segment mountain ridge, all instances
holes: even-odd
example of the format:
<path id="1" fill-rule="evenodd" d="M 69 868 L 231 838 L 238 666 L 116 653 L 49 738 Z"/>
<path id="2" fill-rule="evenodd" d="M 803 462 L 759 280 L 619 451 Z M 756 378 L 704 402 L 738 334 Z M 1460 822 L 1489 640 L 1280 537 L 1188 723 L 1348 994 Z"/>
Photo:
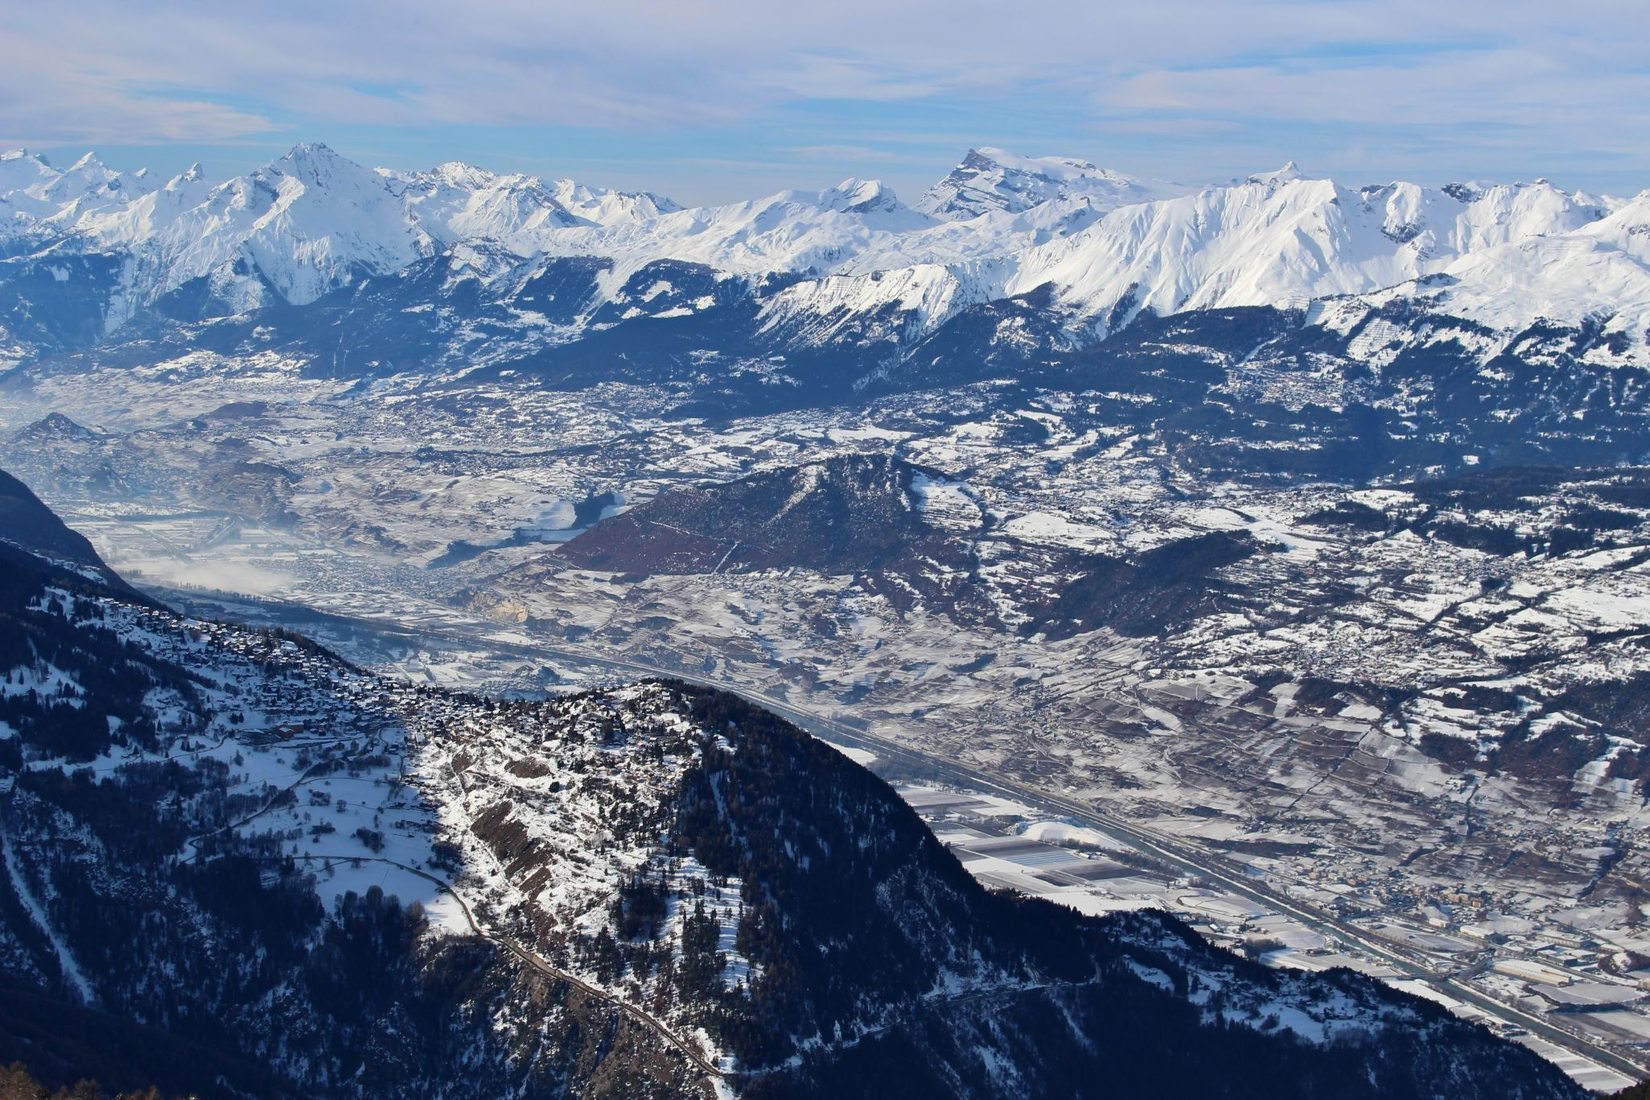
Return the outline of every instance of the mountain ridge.
<path id="1" fill-rule="evenodd" d="M 19 150 L 0 162 L 0 237 L 5 255 L 0 281 L 16 290 L 44 275 L 98 316 L 98 340 L 160 315 L 185 319 L 306 305 L 367 278 L 394 276 L 455 245 L 489 246 L 516 258 L 478 281 L 484 297 L 508 291 L 508 270 L 554 258 L 601 257 L 612 263 L 601 296 L 659 261 L 702 265 L 721 279 L 763 276 L 854 281 L 855 316 L 893 310 L 927 333 L 968 305 L 1014 298 L 1049 285 L 1057 316 L 1078 341 L 1101 340 L 1141 314 L 1256 305 L 1290 308 L 1350 295 L 1400 295 L 1448 314 L 1511 331 L 1539 320 L 1572 325 L 1599 315 L 1633 362 L 1647 361 L 1642 331 L 1650 324 L 1650 280 L 1639 238 L 1643 203 L 1562 191 L 1549 183 L 1426 187 L 1401 182 L 1351 189 L 1292 169 L 1199 188 L 1139 180 L 1071 158 L 1028 158 L 977 148 L 911 207 L 877 181 L 850 179 L 834 186 L 687 210 L 654 195 L 615 192 L 450 162 L 425 173 L 362 168 L 322 144 L 301 144 L 248 175 L 213 184 L 193 169 L 157 187 L 145 177 L 116 174 L 89 156 L 63 172 Z M 893 275 L 951 286 L 919 308 L 886 292 Z M 70 349 L 75 341 L 8 322 L 26 354 Z M 96 254 L 119 260 L 111 275 L 90 279 L 63 266 Z M 588 313 L 553 339 L 575 339 L 598 324 Z M 690 313 L 704 309 L 702 296 L 674 307 Z"/>

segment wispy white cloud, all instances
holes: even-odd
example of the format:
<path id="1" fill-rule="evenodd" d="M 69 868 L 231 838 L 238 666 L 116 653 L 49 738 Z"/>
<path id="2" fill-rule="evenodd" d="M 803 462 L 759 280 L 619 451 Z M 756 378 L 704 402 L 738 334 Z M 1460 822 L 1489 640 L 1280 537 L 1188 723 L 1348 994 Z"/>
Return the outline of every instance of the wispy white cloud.
<path id="1" fill-rule="evenodd" d="M 464 5 L 363 0 L 349 5 L 306 0 L 276 5 L 190 0 L 138 6 L 119 0 L 81 0 L 73 6 L 15 5 L 0 33 L 0 143 L 115 144 L 201 143 L 356 126 L 412 135 L 438 127 L 593 127 L 643 135 L 703 130 L 725 157 L 814 159 L 831 146 L 864 163 L 893 157 L 867 130 L 920 130 L 1093 156 L 1102 141 L 1132 155 L 1127 167 L 1185 174 L 1194 157 L 1246 156 L 1249 168 L 1292 154 L 1326 161 L 1374 150 L 1405 166 L 1548 158 L 1560 170 L 1644 171 L 1650 184 L 1650 72 L 1643 61 L 1650 38 L 1641 0 L 1501 1 L 1493 6 L 1417 0 L 1164 0 L 1152 5 L 1063 0 L 1021 6 L 974 0 L 837 0 L 833 4 L 779 5 L 751 0 L 618 0 L 608 5 L 537 0 L 478 0 Z"/>

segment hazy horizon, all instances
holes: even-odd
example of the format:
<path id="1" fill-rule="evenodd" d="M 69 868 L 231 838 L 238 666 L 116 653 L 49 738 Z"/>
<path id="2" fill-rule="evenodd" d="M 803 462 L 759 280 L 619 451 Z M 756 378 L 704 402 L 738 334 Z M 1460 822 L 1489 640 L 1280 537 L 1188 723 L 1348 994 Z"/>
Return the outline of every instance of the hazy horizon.
<path id="1" fill-rule="evenodd" d="M 910 198 L 976 145 L 998 146 L 1026 156 L 1071 155 L 1139 176 L 1195 183 L 1240 178 L 1296 159 L 1306 171 L 1352 182 L 1551 179 L 1566 186 L 1629 196 L 1650 183 L 1650 71 L 1642 62 L 1650 31 L 1637 4 L 1587 0 L 1561 7 L 1511 0 L 1488 13 L 1406 1 L 1271 0 L 1243 5 L 1177 0 L 1148 11 L 1064 1 L 1013 13 L 983 3 L 843 3 L 824 9 L 777 10 L 739 0 L 686 7 L 649 0 L 601 9 L 495 0 L 457 11 L 373 2 L 339 11 L 307 0 L 270 12 L 183 1 L 158 14 L 100 0 L 63 11 L 21 8 L 0 36 L 12 62 L 0 76 L 0 148 L 27 147 L 61 160 L 93 148 L 110 164 L 169 175 L 198 160 L 212 176 L 241 174 L 303 140 L 324 142 L 358 162 L 413 170 L 448 160 L 663 193 L 690 205 L 830 184 L 848 175 L 881 178 Z"/>

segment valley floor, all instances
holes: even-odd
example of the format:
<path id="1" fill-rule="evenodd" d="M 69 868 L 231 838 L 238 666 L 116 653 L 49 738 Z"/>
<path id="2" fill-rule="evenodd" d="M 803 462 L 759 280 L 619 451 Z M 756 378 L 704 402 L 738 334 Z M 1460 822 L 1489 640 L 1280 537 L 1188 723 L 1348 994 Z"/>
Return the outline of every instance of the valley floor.
<path id="1" fill-rule="evenodd" d="M 1302 521 L 1346 501 L 1396 514 L 1423 508 L 1414 490 L 1219 484 L 1176 470 L 1152 439 L 1087 427 L 1072 395 L 1042 395 L 1015 411 L 966 416 L 968 399 L 893 398 L 866 413 L 793 413 L 720 427 L 665 418 L 645 394 L 465 393 L 461 402 L 386 385 L 368 402 L 275 365 L 235 381 L 233 414 L 221 378 L 134 375 L 101 390 L 82 377 L 53 380 L 0 425 L 18 431 L 49 409 L 71 409 L 101 433 L 35 452 L 0 448 L 0 462 L 23 475 L 126 576 L 196 613 L 291 624 L 369 666 L 430 684 L 532 694 L 662 672 L 727 686 L 842 737 L 859 737 L 981 881 L 1060 899 L 1088 912 L 1165 905 L 1212 937 L 1285 967 L 1354 966 L 1478 1016 L 1487 1012 L 1450 988 L 1493 1001 L 1496 1023 L 1597 1089 L 1622 1083 L 1619 1067 L 1650 1062 L 1650 946 L 1644 792 L 1622 764 L 1636 750 L 1623 741 L 1551 774 L 1476 766 L 1516 738 L 1485 713 L 1475 695 L 1566 701 L 1597 685 L 1630 693 L 1650 666 L 1640 637 L 1650 602 L 1650 528 L 1642 515 L 1607 548 L 1564 554 L 1499 554 L 1408 531 L 1375 535 Z M 631 507 L 678 486 L 849 453 L 891 449 L 952 479 L 925 489 L 923 522 L 970 545 L 985 606 L 960 611 L 934 594 L 952 580 L 941 561 L 906 562 L 911 592 L 871 591 L 851 577 L 788 569 L 647 576 L 577 567 L 558 554 L 580 503 L 607 492 Z M 1232 597 L 1158 637 L 1103 628 L 1061 637 L 1022 631 L 1049 562 L 1070 554 L 1128 554 L 1218 530 L 1247 533 L 1269 549 L 1222 571 Z M 958 781 L 995 777 L 1128 824 L 1203 865 L 1203 876 L 1043 806 Z M 1535 538 L 1557 521 L 1517 499 L 1459 509 L 1459 522 Z M 1598 726 L 1556 702 L 1537 734 Z M 950 761 L 967 775 L 936 774 L 877 745 Z M 1214 871 L 1250 883 L 1268 902 L 1219 885 Z M 1321 928 L 1290 915 L 1283 902 L 1329 919 Z"/>

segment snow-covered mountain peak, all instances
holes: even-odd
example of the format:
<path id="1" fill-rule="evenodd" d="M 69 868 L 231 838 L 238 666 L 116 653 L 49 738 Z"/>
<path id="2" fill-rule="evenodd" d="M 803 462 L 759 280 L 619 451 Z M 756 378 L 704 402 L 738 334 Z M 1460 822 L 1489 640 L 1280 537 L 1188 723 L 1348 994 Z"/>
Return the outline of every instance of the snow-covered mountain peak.
<path id="1" fill-rule="evenodd" d="M 1581 226 L 1573 233 L 1576 237 L 1589 239 L 1628 255 L 1647 268 L 1646 275 L 1650 278 L 1650 190 L 1645 190 L 1630 199 L 1618 202 L 1608 213 Z"/>
<path id="2" fill-rule="evenodd" d="M 356 188 L 369 184 L 382 185 L 375 173 L 341 156 L 328 146 L 321 143 L 299 143 L 281 157 L 267 164 L 253 173 L 253 178 L 287 177 L 298 181 L 306 187 L 330 187 L 342 182 Z"/>
<path id="3" fill-rule="evenodd" d="M 108 167 L 94 153 L 88 152 L 62 173 L 49 186 L 53 198 L 71 202 L 84 197 L 101 193 L 119 198 L 134 199 L 152 189 L 147 172 L 125 173 Z"/>
<path id="4" fill-rule="evenodd" d="M 1512 334 L 1536 322 L 1569 326 L 1591 325 L 1601 336 L 1602 356 L 1613 361 L 1643 362 L 1648 352 L 1644 334 L 1650 327 L 1650 196 L 1640 196 L 1601 218 L 1590 220 L 1577 229 L 1509 236 L 1458 256 L 1443 269 L 1450 278 L 1407 291 L 1441 312 Z"/>
<path id="5" fill-rule="evenodd" d="M 58 178 L 62 174 L 43 157 L 23 149 L 13 149 L 0 154 L 0 196 L 7 196 L 43 186 Z"/>
<path id="6" fill-rule="evenodd" d="M 473 238 L 496 241 L 524 255 L 543 249 L 548 232 L 576 226 L 591 226 L 590 222 L 567 210 L 540 178 L 525 174 L 501 175 L 457 161 L 445 163 L 430 171 L 403 175 L 387 173 L 384 177 L 390 190 L 399 196 L 407 217 L 434 239 L 445 244 Z"/>
<path id="7" fill-rule="evenodd" d="M 342 156 L 323 144 L 302 143 L 245 177 L 239 177 L 212 191 L 210 201 L 253 216 L 257 228 L 267 228 L 277 221 L 302 221 L 326 235 L 341 234 L 360 238 L 369 233 L 374 237 L 414 237 L 417 231 L 400 215 L 400 205 L 384 177 Z"/>
<path id="8" fill-rule="evenodd" d="M 1268 185 L 1278 185 L 1300 181 L 1308 178 L 1306 174 L 1302 171 L 1296 161 L 1290 159 L 1281 167 L 1275 171 L 1252 174 L 1244 182 Z"/>
<path id="9" fill-rule="evenodd" d="M 51 164 L 47 157 L 24 148 L 17 148 L 0 152 L 0 194 L 42 180 L 54 179 L 62 173 Z"/>
<path id="10" fill-rule="evenodd" d="M 970 167 L 981 168 L 998 167 L 1054 175 L 1062 168 L 1070 169 L 1069 175 L 1078 175 L 1093 171 L 1095 167 L 1091 162 L 1078 159 L 1054 156 L 1044 157 L 1025 157 L 996 146 L 977 146 L 969 149 L 961 163 Z"/>
<path id="11" fill-rule="evenodd" d="M 465 162 L 449 161 L 425 172 L 401 173 L 379 169 L 391 189 L 402 198 L 409 216 L 438 241 L 449 242 L 473 238 L 500 242 L 519 253 L 585 251 L 595 244 L 581 238 L 577 244 L 560 230 L 589 232 L 644 223 L 681 209 L 674 201 L 649 193 L 628 193 L 593 187 L 566 178 L 551 182 L 527 173 L 500 174 Z"/>
<path id="12" fill-rule="evenodd" d="M 193 170 L 171 180 L 165 188 L 103 210 L 68 211 L 58 216 L 76 235 L 97 242 L 99 247 L 129 249 L 140 257 L 142 278 L 118 299 L 123 310 L 136 310 L 195 279 L 208 278 L 215 296 L 235 311 L 268 305 L 270 289 L 288 302 L 301 305 L 365 272 L 387 274 L 434 250 L 429 236 L 410 220 L 383 178 L 321 144 L 303 143 L 248 175 L 212 185 Z M 107 322 L 114 327 L 126 318 L 112 311 Z"/>
<path id="13" fill-rule="evenodd" d="M 903 206 L 893 191 L 879 180 L 869 180 L 853 177 L 844 180 L 834 187 L 821 192 L 820 205 L 827 209 L 862 214 L 894 212 Z"/>
<path id="14" fill-rule="evenodd" d="M 590 186 L 564 177 L 548 185 L 558 202 L 578 216 L 601 225 L 609 225 L 619 222 L 646 221 L 684 210 L 678 202 L 652 192 L 628 192 Z"/>
<path id="15" fill-rule="evenodd" d="M 1103 210 L 1183 193 L 1187 189 L 1163 182 L 1139 180 L 1081 159 L 1061 157 L 1025 157 L 990 146 L 971 149 L 951 172 L 927 191 L 915 208 L 948 220 L 969 220 L 994 212 L 1020 213 L 1042 204 L 1060 200 L 1074 201 Z"/>
<path id="16" fill-rule="evenodd" d="M 1626 267 L 1596 253 L 1599 240 L 1613 239 L 1605 222 L 1613 207 L 1589 196 L 1566 192 L 1550 184 L 1456 185 L 1437 190 L 1402 181 L 1349 191 L 1329 179 L 1308 177 L 1293 162 L 1282 169 L 1188 196 L 1115 210 L 1085 230 L 1024 253 L 1004 289 L 1013 294 L 1051 283 L 1062 302 L 1108 333 L 1146 309 L 1161 316 L 1186 310 L 1243 306 L 1299 307 L 1324 296 L 1372 293 L 1444 272 L 1473 285 L 1441 295 L 1437 283 L 1424 283 L 1426 295 L 1487 324 L 1516 328 L 1540 316 L 1572 322 L 1589 315 L 1584 303 L 1604 295 L 1614 306 L 1637 302 L 1642 264 L 1628 259 Z M 1601 238 L 1577 241 L 1575 234 L 1597 223 Z M 1614 250 L 1625 260 L 1631 249 L 1617 243 Z"/>
<path id="17" fill-rule="evenodd" d="M 289 162 L 294 163 L 338 161 L 345 159 L 328 145 L 323 142 L 302 141 L 294 144 L 277 162 Z"/>
<path id="18" fill-rule="evenodd" d="M 477 190 L 496 185 L 500 178 L 498 174 L 483 168 L 465 162 L 453 160 L 441 163 L 427 173 L 417 174 L 440 182 L 449 186 Z M 379 168 L 380 173 L 395 179 L 398 174 Z"/>
<path id="19" fill-rule="evenodd" d="M 5 229 L 22 236 L 54 230 L 43 228 L 48 224 L 71 227 L 84 215 L 122 208 L 153 190 L 154 186 L 147 173 L 123 173 L 109 168 L 93 152 L 82 155 L 68 169 L 57 169 L 44 157 L 20 149 L 0 155 L 0 202 L 9 208 Z"/>
<path id="20" fill-rule="evenodd" d="M 983 146 L 969 150 L 962 163 L 973 168 L 988 170 L 994 168 L 1042 176 L 1049 179 L 1069 181 L 1103 178 L 1121 183 L 1130 182 L 1130 177 L 1122 173 L 1100 167 L 1088 160 L 1058 156 L 1036 157 L 1022 156 L 997 147 Z"/>

